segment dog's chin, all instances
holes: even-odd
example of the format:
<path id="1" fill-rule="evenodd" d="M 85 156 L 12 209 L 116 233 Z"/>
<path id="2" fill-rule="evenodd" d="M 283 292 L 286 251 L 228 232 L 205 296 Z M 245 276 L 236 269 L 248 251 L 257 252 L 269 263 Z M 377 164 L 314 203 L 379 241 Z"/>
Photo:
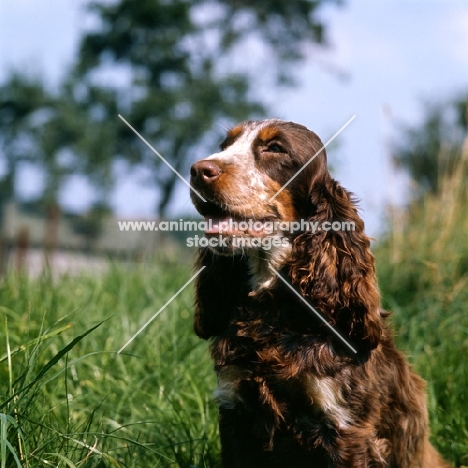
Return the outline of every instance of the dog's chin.
<path id="1" fill-rule="evenodd" d="M 226 256 L 230 256 L 245 255 L 249 252 L 256 249 L 260 250 L 260 246 L 256 247 L 252 247 L 252 243 L 256 245 L 259 243 L 249 236 L 245 236 L 228 234 L 204 234 L 207 240 L 209 249 L 217 255 Z"/>
<path id="2" fill-rule="evenodd" d="M 283 247 L 289 243 L 289 239 L 279 235 L 260 236 L 223 234 L 204 234 L 207 241 L 207 247 L 214 253 L 221 256 L 251 256 L 249 255 L 259 256 L 262 252 L 266 253 L 274 251 L 279 247 Z"/>

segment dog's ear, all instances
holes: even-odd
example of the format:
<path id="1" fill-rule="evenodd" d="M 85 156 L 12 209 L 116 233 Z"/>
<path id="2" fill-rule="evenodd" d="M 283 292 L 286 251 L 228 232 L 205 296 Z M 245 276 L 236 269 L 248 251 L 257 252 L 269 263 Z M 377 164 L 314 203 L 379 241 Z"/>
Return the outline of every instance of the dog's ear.
<path id="1" fill-rule="evenodd" d="M 206 266 L 196 279 L 194 329 L 198 336 L 205 339 L 221 334 L 228 325 L 234 311 L 240 306 L 242 298 L 247 296 L 248 292 L 243 290 L 248 287 L 249 281 L 246 260 L 240 256 L 224 256 L 216 254 L 208 248 L 201 248 L 197 253 L 196 269 Z"/>
<path id="2" fill-rule="evenodd" d="M 293 283 L 315 305 L 331 324 L 358 347 L 360 352 L 366 354 L 378 345 L 382 332 L 380 305 L 380 299 L 375 272 L 373 255 L 370 251 L 370 242 L 364 231 L 364 224 L 358 213 L 352 196 L 329 176 L 313 185 L 310 192 L 309 226 L 315 227 L 315 233 L 310 230 L 299 234 L 293 241 L 290 275 Z"/>

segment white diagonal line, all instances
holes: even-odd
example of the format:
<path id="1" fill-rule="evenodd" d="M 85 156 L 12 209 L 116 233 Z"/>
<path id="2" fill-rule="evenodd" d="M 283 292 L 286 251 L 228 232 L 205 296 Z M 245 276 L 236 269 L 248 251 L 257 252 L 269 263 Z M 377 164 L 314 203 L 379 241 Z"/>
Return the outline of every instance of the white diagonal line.
<path id="1" fill-rule="evenodd" d="M 138 330 L 138 332 L 133 335 L 130 340 L 127 341 L 124 346 L 122 346 L 116 354 L 120 354 L 139 334 L 159 315 L 178 295 L 197 277 L 206 266 L 204 266 L 194 274 L 164 305 Z"/>
<path id="2" fill-rule="evenodd" d="M 325 144 L 315 153 L 313 157 L 308 160 L 274 195 L 267 201 L 270 202 L 276 198 L 302 171 L 330 144 L 356 117 L 356 115 L 354 115 L 325 143 Z"/>
<path id="3" fill-rule="evenodd" d="M 282 282 L 287 285 L 290 290 L 306 305 L 312 310 L 319 319 L 344 343 L 357 355 L 357 350 L 338 332 L 324 319 L 320 313 L 301 296 L 272 266 L 268 266 Z"/>
<path id="4" fill-rule="evenodd" d="M 158 156 L 177 176 L 205 203 L 206 201 L 199 192 L 194 189 L 184 178 L 177 170 L 173 168 L 171 164 L 147 141 L 124 117 L 119 113 L 118 116 L 138 137 Z"/>

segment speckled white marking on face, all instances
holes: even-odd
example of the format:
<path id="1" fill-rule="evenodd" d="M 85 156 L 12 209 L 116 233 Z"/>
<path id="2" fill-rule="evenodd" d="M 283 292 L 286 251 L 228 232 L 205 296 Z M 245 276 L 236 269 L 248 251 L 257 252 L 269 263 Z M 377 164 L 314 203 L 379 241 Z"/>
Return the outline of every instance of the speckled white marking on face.
<path id="1" fill-rule="evenodd" d="M 252 123 L 250 126 L 245 126 L 243 131 L 233 144 L 222 151 L 214 154 L 205 159 L 214 159 L 227 164 L 233 164 L 238 163 L 245 167 L 245 162 L 251 162 L 253 159 L 252 144 L 261 126 Z"/>
<path id="2" fill-rule="evenodd" d="M 263 190 L 265 190 L 266 187 L 263 179 L 261 174 L 258 170 L 254 169 L 249 169 L 247 172 L 247 176 L 249 180 L 249 182 L 248 186 L 254 190 L 258 191 Z M 259 193 L 261 199 L 262 196 L 267 196 L 263 193 Z"/>
<path id="3" fill-rule="evenodd" d="M 220 178 L 221 184 L 226 184 L 228 188 L 219 190 L 218 201 L 226 209 L 240 218 L 264 219 L 277 216 L 278 211 L 276 206 L 279 200 L 272 203 L 265 203 L 277 189 L 277 183 L 271 180 L 265 172 L 260 170 L 256 165 L 254 149 L 254 142 L 260 131 L 266 127 L 282 122 L 273 118 L 267 121 L 246 123 L 232 144 L 221 151 L 213 154 L 206 158 L 219 164 L 224 174 Z M 246 248 L 242 247 L 233 247 L 233 251 L 249 255 L 252 275 L 252 290 L 259 290 L 268 286 L 277 279 L 268 267 L 269 263 L 279 270 L 290 250 L 290 246 L 288 242 L 286 245 L 274 246 L 262 256 L 258 255 L 259 247 Z M 228 404 L 226 395 L 232 393 L 233 389 L 229 386 L 220 385 L 218 392 L 219 399 Z M 284 237 L 280 233 L 275 236 L 280 240 Z"/>
<path id="4" fill-rule="evenodd" d="M 267 193 L 267 185 L 268 177 L 256 168 L 253 148 L 253 144 L 258 133 L 264 128 L 268 126 L 280 122 L 274 119 L 270 119 L 260 122 L 253 122 L 246 124 L 241 134 L 234 142 L 234 143 L 222 151 L 211 155 L 206 159 L 216 160 L 230 166 L 242 167 L 243 180 L 239 181 L 244 186 L 256 192 L 256 196 L 261 200 L 265 200 L 269 197 Z"/>
<path id="5" fill-rule="evenodd" d="M 233 195 L 225 201 L 234 205 L 244 205 L 247 207 L 254 191 L 256 198 L 262 201 L 269 199 L 268 186 L 269 179 L 267 175 L 262 172 L 256 167 L 253 149 L 253 144 L 257 135 L 265 127 L 279 121 L 272 119 L 261 122 L 252 122 L 245 125 L 242 132 L 232 144 L 224 150 L 211 155 L 205 159 L 217 161 L 223 165 L 225 171 L 229 172 L 230 169 L 235 170 L 239 188 L 234 197 Z"/>

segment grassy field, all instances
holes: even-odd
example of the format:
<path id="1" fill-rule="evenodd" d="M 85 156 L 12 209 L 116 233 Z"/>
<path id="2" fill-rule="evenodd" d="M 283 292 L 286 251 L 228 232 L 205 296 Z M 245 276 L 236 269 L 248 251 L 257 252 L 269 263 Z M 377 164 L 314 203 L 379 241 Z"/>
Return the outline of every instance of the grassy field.
<path id="1" fill-rule="evenodd" d="M 106 274 L 98 276 L 64 277 L 53 281 L 46 276 L 34 280 L 10 275 L 0 283 L 1 315 L 5 317 L 0 326 L 0 468 L 21 467 L 210 467 L 218 467 L 217 412 L 212 397 L 215 381 L 206 343 L 195 337 L 191 330 L 192 290 L 188 287 L 120 354 L 116 353 L 191 276 L 190 266 L 155 264 L 151 266 L 113 265 Z M 451 180 L 440 197 L 430 197 L 393 217 L 388 235 L 375 247 L 384 305 L 393 311 L 392 320 L 397 333 L 397 341 L 416 369 L 428 382 L 429 406 L 434 444 L 455 466 L 468 465 L 468 367 L 466 363 L 468 352 L 468 195 L 462 180 Z"/>
<path id="2" fill-rule="evenodd" d="M 217 467 L 216 408 L 211 398 L 215 383 L 206 345 L 191 333 L 192 295 L 188 288 L 156 318 L 120 355 L 116 353 L 132 336 L 190 277 L 190 269 L 164 266 L 147 268 L 117 266 L 101 277 L 64 277 L 54 282 L 47 278 L 29 281 L 25 278 L 8 277 L 1 287 L 1 312 L 5 316 L 0 339 L 0 423 L 0 467 L 28 466 L 99 467 L 157 467 L 176 466 Z"/>
<path id="3" fill-rule="evenodd" d="M 435 195 L 429 195 L 400 212 L 395 212 L 390 216 L 388 234 L 377 246 L 375 250 L 384 307 L 393 311 L 393 322 L 398 346 L 405 351 L 414 367 L 428 381 L 429 407 L 434 445 L 456 466 L 468 466 L 468 239 L 468 187 L 466 180 L 468 161 L 465 160 L 450 179 L 445 180 L 441 192 Z"/>

